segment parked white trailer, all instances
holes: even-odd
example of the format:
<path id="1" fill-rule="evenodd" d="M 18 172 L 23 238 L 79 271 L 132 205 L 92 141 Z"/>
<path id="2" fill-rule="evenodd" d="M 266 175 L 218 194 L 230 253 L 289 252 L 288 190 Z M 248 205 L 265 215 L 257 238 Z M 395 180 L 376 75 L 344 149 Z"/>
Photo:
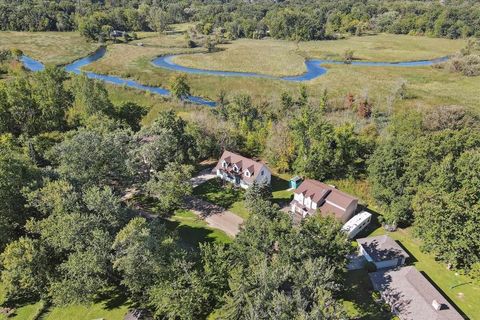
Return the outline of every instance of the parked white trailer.
<path id="1" fill-rule="evenodd" d="M 354 216 L 343 225 L 342 230 L 342 231 L 346 232 L 349 238 L 351 239 L 353 238 L 368 225 L 371 221 L 372 214 L 366 211 L 363 211 L 358 214 Z"/>

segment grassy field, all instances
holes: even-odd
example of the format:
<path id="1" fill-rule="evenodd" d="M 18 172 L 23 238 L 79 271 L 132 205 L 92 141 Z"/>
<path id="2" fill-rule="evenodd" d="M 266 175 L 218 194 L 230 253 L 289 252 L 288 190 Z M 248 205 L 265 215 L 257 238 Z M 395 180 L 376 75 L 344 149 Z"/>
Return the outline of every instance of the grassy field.
<path id="1" fill-rule="evenodd" d="M 17 48 L 22 50 L 25 54 L 46 64 L 51 64 L 56 65 L 65 64 L 85 56 L 95 50 L 99 44 L 88 42 L 80 34 L 73 32 L 14 32 L 4 31 L 0 33 L 0 49 L 8 49 Z"/>
<path id="2" fill-rule="evenodd" d="M 464 45 L 464 41 L 393 35 L 380 35 L 334 41 L 320 41 L 300 43 L 272 40 L 237 40 L 222 46 L 225 50 L 209 54 L 202 53 L 202 48 L 191 49 L 186 47 L 181 34 L 175 33 L 169 35 L 143 34 L 144 38 L 136 41 L 144 43 L 143 48 L 130 44 L 118 44 L 109 46 L 107 56 L 86 68 L 91 71 L 114 74 L 135 79 L 143 83 L 156 86 L 169 87 L 172 76 L 175 72 L 154 67 L 150 62 L 156 56 L 171 53 L 196 53 L 177 57 L 178 62 L 197 67 L 217 68 L 222 70 L 253 71 L 261 73 L 280 74 L 301 73 L 304 69 L 303 61 L 304 56 L 324 58 L 339 58 L 347 47 L 353 49 L 357 58 L 372 60 L 401 61 L 434 58 L 454 53 Z M 304 83 L 313 99 L 318 98 L 326 87 L 333 105 L 340 106 L 348 93 L 359 95 L 368 94 L 377 109 L 385 111 L 387 98 L 401 80 L 406 82 L 409 99 L 396 101 L 393 108 L 419 108 L 452 104 L 464 105 L 480 110 L 480 97 L 477 93 L 480 82 L 479 77 L 469 77 L 430 67 L 370 67 L 346 65 L 330 65 L 326 75 Z M 225 77 L 188 74 L 188 81 L 194 94 L 214 100 L 222 90 L 231 95 L 242 93 L 250 94 L 258 101 L 279 101 L 281 93 L 285 91 L 297 94 L 302 84 L 278 80 L 237 77 Z"/>
<path id="3" fill-rule="evenodd" d="M 207 54 L 183 55 L 173 59 L 177 63 L 186 66 L 204 69 L 252 72 L 280 76 L 284 76 L 300 74 L 305 71 L 304 58 L 343 60 L 343 53 L 349 49 L 354 50 L 354 57 L 359 60 L 380 61 L 398 61 L 431 59 L 451 54 L 464 46 L 466 42 L 446 39 L 439 39 L 410 36 L 395 36 L 382 34 L 373 36 L 355 37 L 340 40 L 297 42 L 268 39 L 262 40 L 242 39 L 218 46 L 219 52 Z"/>

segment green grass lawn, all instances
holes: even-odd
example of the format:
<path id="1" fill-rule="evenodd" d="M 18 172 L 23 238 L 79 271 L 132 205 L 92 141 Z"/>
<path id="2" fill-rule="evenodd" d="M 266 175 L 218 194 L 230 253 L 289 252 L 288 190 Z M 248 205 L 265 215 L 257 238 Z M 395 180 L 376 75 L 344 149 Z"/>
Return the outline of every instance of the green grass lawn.
<path id="1" fill-rule="evenodd" d="M 181 243 L 190 248 L 197 248 L 200 243 L 208 242 L 229 243 L 233 240 L 228 235 L 221 230 L 209 227 L 206 222 L 202 220 L 196 215 L 190 211 L 184 210 L 178 210 L 168 224 L 170 228 L 174 228 L 178 233 Z"/>
<path id="2" fill-rule="evenodd" d="M 372 297 L 373 287 L 368 276 L 367 270 L 355 270 L 347 273 L 345 282 L 346 286 L 342 296 L 343 304 L 346 309 L 350 319 L 377 320 L 387 320 L 391 319 L 390 313 L 383 310 L 381 304 L 375 302 Z"/>
<path id="3" fill-rule="evenodd" d="M 29 303 L 16 307 L 15 313 L 11 316 L 7 318 L 6 316 L 0 314 L 0 320 L 12 319 L 19 320 L 27 320 L 38 319 L 36 318 L 40 313 L 41 315 L 40 319 L 47 320 L 62 320 L 66 319 L 73 320 L 89 320 L 102 318 L 106 320 L 113 320 L 122 319 L 130 307 L 129 303 L 120 293 L 110 293 L 107 297 L 92 304 L 88 305 L 73 305 L 62 307 L 52 307 L 44 309 L 43 302 Z M 4 302 L 4 291 L 2 286 L 0 284 L 0 307 Z"/>
<path id="4" fill-rule="evenodd" d="M 220 179 L 216 178 L 208 181 L 200 185 L 194 189 L 194 194 L 204 200 L 210 202 L 228 210 L 238 215 L 244 219 L 247 219 L 249 214 L 244 205 L 244 190 L 240 188 L 236 188 L 231 184 L 227 182 L 224 182 Z"/>
<path id="5" fill-rule="evenodd" d="M 2 31 L 0 34 L 0 49 L 8 49 L 17 48 L 22 50 L 25 54 L 46 64 L 58 65 L 67 63 L 85 56 L 92 52 L 99 47 L 97 43 L 89 42 L 77 32 L 24 32 Z"/>

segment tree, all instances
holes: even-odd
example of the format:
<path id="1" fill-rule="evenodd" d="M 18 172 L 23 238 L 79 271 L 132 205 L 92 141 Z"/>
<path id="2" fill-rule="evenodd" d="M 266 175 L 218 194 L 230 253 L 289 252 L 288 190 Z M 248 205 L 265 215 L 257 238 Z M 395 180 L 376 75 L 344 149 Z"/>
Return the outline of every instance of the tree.
<path id="1" fill-rule="evenodd" d="M 137 104 L 133 102 L 126 102 L 118 107 L 117 115 L 119 119 L 125 121 L 130 127 L 134 132 L 139 131 L 141 126 L 140 122 L 147 113 L 146 109 L 144 107 Z"/>
<path id="2" fill-rule="evenodd" d="M 171 235 L 164 226 L 154 222 L 149 223 L 143 218 L 137 217 L 129 221 L 129 222 L 124 228 L 119 231 L 115 238 L 112 248 L 114 251 L 113 268 L 122 274 L 122 284 L 126 286 L 134 298 L 136 302 L 146 302 L 148 296 L 148 292 L 151 286 L 158 281 L 165 270 L 163 269 L 168 267 L 168 258 L 173 245 L 173 240 Z"/>
<path id="3" fill-rule="evenodd" d="M 351 64 L 354 58 L 354 51 L 350 49 L 346 49 L 343 55 L 343 60 L 345 64 Z"/>
<path id="4" fill-rule="evenodd" d="M 14 144 L 10 136 L 0 136 L 0 200 L 2 204 L 0 207 L 0 251 L 2 251 L 6 244 L 16 238 L 23 233 L 22 228 L 26 220 L 33 216 L 34 212 L 25 207 L 26 200 L 22 190 L 27 187 L 35 185 L 40 178 L 40 172 L 26 156 Z"/>
<path id="5" fill-rule="evenodd" d="M 181 208 L 184 202 L 184 198 L 192 193 L 192 187 L 189 180 L 191 176 L 193 167 L 186 165 L 182 165 L 175 163 L 169 163 L 163 171 L 158 172 L 153 175 L 146 185 L 146 188 L 149 194 L 157 199 L 157 206 L 156 206 L 162 215 L 169 216 L 173 214 L 175 210 Z"/>
<path id="6" fill-rule="evenodd" d="M 5 289 L 6 297 L 9 300 L 23 299 L 32 300 L 37 299 L 46 293 L 47 278 L 50 272 L 47 253 L 38 240 L 34 240 L 24 237 L 19 238 L 19 239 L 8 244 L 3 252 L 0 256 L 0 260 L 2 267 L 1 279 Z"/>
<path id="7" fill-rule="evenodd" d="M 87 119 L 91 116 L 100 113 L 109 116 L 115 116 L 114 108 L 110 100 L 104 84 L 98 80 L 90 79 L 85 75 L 79 75 L 73 77 L 71 88 L 74 97 L 73 106 L 68 112 L 67 118 L 70 125 L 79 125 L 84 124 Z"/>
<path id="8" fill-rule="evenodd" d="M 255 210 L 255 206 L 257 205 L 258 200 L 270 201 L 273 197 L 271 188 L 269 184 L 265 183 L 259 183 L 255 180 L 252 185 L 249 187 L 245 193 L 245 203 L 246 207 L 250 210 Z"/>
<path id="9" fill-rule="evenodd" d="M 130 174 L 127 165 L 128 152 L 130 148 L 131 134 L 129 130 L 118 129 L 110 132 L 98 132 L 81 128 L 72 132 L 64 141 L 57 145 L 51 150 L 49 160 L 58 165 L 57 169 L 60 174 L 67 178 L 77 182 L 83 185 L 110 185 L 126 183 Z"/>
<path id="10" fill-rule="evenodd" d="M 148 181 L 152 172 L 162 171 L 168 163 L 173 162 L 181 164 L 191 164 L 197 157 L 197 148 L 195 140 L 187 131 L 187 123 L 172 111 L 160 112 L 156 120 L 149 126 L 144 128 L 136 134 L 135 139 L 138 142 L 137 147 L 132 150 L 129 157 L 129 164 L 132 171 L 138 174 L 141 180 Z"/>
<path id="11" fill-rule="evenodd" d="M 178 99 L 184 99 L 190 96 L 191 95 L 190 91 L 190 87 L 187 82 L 187 76 L 183 74 L 179 74 L 174 77 L 171 82 L 171 91 L 173 96 Z"/>

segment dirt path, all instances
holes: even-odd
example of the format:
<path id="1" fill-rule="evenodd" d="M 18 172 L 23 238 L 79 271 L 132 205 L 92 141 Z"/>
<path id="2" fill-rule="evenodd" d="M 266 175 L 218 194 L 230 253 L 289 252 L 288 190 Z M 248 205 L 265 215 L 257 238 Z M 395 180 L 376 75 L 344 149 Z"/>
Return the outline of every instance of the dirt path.
<path id="1" fill-rule="evenodd" d="M 197 215 L 207 223 L 211 227 L 219 229 L 223 231 L 230 236 L 235 237 L 239 232 L 244 220 L 240 217 L 232 212 L 228 211 L 221 207 L 211 203 L 205 201 L 195 197 L 187 197 L 186 202 L 187 208 Z"/>

